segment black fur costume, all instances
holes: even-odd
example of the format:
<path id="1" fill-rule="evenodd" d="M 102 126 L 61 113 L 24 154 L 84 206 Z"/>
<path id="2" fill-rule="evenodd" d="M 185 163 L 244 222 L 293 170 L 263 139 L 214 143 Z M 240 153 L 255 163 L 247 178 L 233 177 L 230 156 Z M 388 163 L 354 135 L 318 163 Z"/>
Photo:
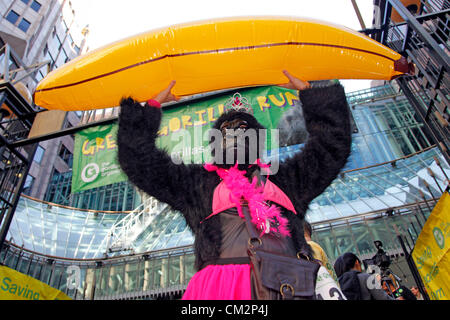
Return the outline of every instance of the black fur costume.
<path id="1" fill-rule="evenodd" d="M 158 149 L 155 145 L 162 115 L 161 109 L 146 105 L 142 106 L 131 98 L 122 99 L 118 131 L 119 163 L 131 182 L 146 193 L 167 204 L 184 215 L 188 225 L 195 235 L 195 243 L 196 269 L 199 270 L 206 261 L 214 260 L 220 255 L 221 239 L 221 228 L 219 214 L 201 223 L 212 211 L 212 202 L 214 190 L 221 180 L 215 172 L 207 172 L 201 164 L 175 165 L 165 151 Z M 282 212 L 288 218 L 292 239 L 297 250 L 304 249 L 311 254 L 310 248 L 306 243 L 303 232 L 303 220 L 310 202 L 324 191 L 336 177 L 346 162 L 351 150 L 351 136 L 349 110 L 343 87 L 339 83 L 325 88 L 313 88 L 301 91 L 299 96 L 303 106 L 303 111 L 309 136 L 304 150 L 279 165 L 278 173 L 269 177 L 291 200 L 298 214 Z M 215 123 L 216 128 L 228 117 L 229 113 L 224 113 Z M 250 128 L 260 125 L 251 115 Z"/>

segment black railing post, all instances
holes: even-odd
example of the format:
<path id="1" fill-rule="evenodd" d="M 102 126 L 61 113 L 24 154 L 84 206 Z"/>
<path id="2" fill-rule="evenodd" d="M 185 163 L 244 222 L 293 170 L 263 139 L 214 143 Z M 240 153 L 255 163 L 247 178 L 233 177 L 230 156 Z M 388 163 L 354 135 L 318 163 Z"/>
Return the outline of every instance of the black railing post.
<path id="1" fill-rule="evenodd" d="M 38 144 L 35 144 L 31 153 L 26 161 L 22 161 L 21 165 L 25 168 L 19 172 L 23 175 L 19 179 L 18 186 L 19 187 L 15 188 L 14 197 L 12 203 L 2 221 L 0 221 L 1 226 L 0 233 L 0 248 L 2 248 L 7 235 L 16 209 L 28 175 L 29 170 L 31 166 L 32 160 L 34 157 L 35 152 L 37 148 Z"/>

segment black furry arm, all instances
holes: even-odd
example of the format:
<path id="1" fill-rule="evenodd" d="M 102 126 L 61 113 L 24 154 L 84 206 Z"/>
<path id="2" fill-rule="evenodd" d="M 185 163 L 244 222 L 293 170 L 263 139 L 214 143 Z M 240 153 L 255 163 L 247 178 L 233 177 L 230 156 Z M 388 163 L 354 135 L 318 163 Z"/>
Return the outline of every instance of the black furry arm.
<path id="1" fill-rule="evenodd" d="M 160 108 L 151 107 L 147 105 L 143 106 L 129 97 L 121 101 L 121 108 L 119 118 L 118 141 L 118 159 L 122 169 L 132 183 L 145 192 L 159 200 L 168 204 L 174 209 L 189 215 L 194 212 L 193 208 L 200 209 L 206 213 L 211 205 L 205 198 L 198 195 L 205 191 L 203 187 L 208 179 L 208 172 L 199 165 L 194 164 L 190 165 L 178 164 L 173 163 L 171 158 L 164 150 L 160 150 L 155 144 L 162 116 L 162 112 Z"/>
<path id="2" fill-rule="evenodd" d="M 309 137 L 302 151 L 280 164 L 278 172 L 270 178 L 280 186 L 292 200 L 297 210 L 304 215 L 310 202 L 324 191 L 337 176 L 346 163 L 351 150 L 351 136 L 350 113 L 344 89 L 339 83 L 328 87 L 315 88 L 299 91 L 299 97 L 302 103 L 306 126 Z"/>

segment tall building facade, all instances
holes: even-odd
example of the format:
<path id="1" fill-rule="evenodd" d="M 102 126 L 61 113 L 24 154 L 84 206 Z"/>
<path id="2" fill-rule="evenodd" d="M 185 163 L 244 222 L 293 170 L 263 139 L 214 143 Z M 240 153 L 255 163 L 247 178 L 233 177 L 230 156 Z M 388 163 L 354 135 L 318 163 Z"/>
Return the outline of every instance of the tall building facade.
<path id="1" fill-rule="evenodd" d="M 31 94 L 34 90 L 37 84 L 47 73 L 59 67 L 88 50 L 87 44 L 88 28 L 77 23 L 76 14 L 69 0 L 3 0 L 0 4 L 0 47 L 8 45 L 13 54 L 11 54 L 10 70 L 18 69 L 20 65 L 26 66 L 33 71 L 20 71 L 15 74 L 11 82 L 26 88 L 25 93 L 31 104 Z M 71 154 L 73 150 L 73 135 L 41 142 L 37 147 L 34 158 L 25 185 L 24 193 L 39 199 L 43 199 L 47 190 L 52 175 L 56 172 L 63 173 L 71 170 Z M 64 116 L 62 127 L 76 126 L 79 122 L 81 114 L 74 112 L 67 112 Z"/>

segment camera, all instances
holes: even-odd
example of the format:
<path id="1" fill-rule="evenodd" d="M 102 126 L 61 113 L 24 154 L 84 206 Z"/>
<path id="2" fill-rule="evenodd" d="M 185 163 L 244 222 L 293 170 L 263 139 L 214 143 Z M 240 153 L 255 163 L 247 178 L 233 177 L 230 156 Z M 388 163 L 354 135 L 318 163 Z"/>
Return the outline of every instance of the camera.
<path id="1" fill-rule="evenodd" d="M 375 248 L 377 248 L 377 252 L 371 259 L 367 259 L 363 260 L 364 265 L 367 270 L 368 266 L 373 265 L 378 266 L 382 272 L 383 273 L 388 269 L 391 263 L 391 259 L 390 258 L 386 253 L 383 248 L 383 243 L 379 240 L 374 241 Z"/>
<path id="2" fill-rule="evenodd" d="M 390 283 L 397 287 L 396 283 L 400 283 L 401 279 L 390 270 L 389 267 L 392 261 L 388 254 L 384 251 L 382 241 L 376 240 L 374 244 L 378 252 L 370 259 L 363 259 L 363 263 L 367 271 L 368 267 L 373 265 L 378 267 L 380 272 L 381 280 L 382 283 Z M 376 271 L 374 270 L 371 272 L 373 273 Z"/>

